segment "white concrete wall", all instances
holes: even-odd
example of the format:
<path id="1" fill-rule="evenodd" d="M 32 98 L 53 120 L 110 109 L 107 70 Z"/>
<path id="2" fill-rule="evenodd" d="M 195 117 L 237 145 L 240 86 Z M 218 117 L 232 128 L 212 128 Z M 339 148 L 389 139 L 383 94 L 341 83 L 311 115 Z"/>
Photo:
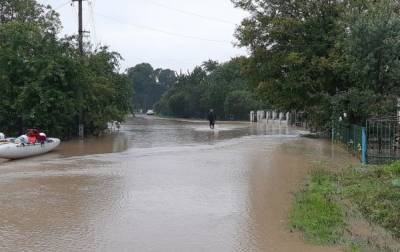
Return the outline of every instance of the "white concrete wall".
<path id="1" fill-rule="evenodd" d="M 263 122 L 269 124 L 276 123 L 280 125 L 290 126 L 291 118 L 291 113 L 289 112 L 283 113 L 285 112 L 280 112 L 273 110 L 266 110 L 268 111 L 263 110 L 259 110 L 257 111 L 251 111 L 250 114 L 250 122 L 256 122 L 260 123 Z"/>

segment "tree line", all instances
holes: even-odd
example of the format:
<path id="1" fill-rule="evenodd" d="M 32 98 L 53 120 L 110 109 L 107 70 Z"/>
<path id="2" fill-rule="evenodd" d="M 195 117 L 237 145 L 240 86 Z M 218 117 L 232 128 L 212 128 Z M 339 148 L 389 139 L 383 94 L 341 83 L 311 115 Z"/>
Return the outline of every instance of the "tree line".
<path id="1" fill-rule="evenodd" d="M 396 108 L 396 100 L 400 93 L 400 39 L 400 2 L 393 0 L 295 0 L 291 1 L 269 0 L 232 0 L 236 7 L 246 10 L 250 13 L 249 17 L 243 20 L 235 33 L 239 46 L 248 48 L 250 52 L 249 63 L 245 69 L 250 79 L 250 85 L 259 98 L 271 104 L 274 108 L 286 111 L 299 111 L 307 113 L 309 120 L 314 128 L 325 129 L 331 126 L 331 122 L 347 115 L 349 123 L 362 124 L 370 117 L 393 115 Z"/>
<path id="2" fill-rule="evenodd" d="M 36 127 L 53 135 L 64 137 L 76 136 L 78 132 L 78 123 L 80 114 L 87 134 L 95 134 L 103 130 L 108 121 L 122 121 L 124 116 L 132 110 L 131 99 L 133 91 L 126 74 L 118 73 L 121 57 L 118 53 L 110 51 L 106 46 L 91 50 L 90 45 L 86 45 L 85 55 L 81 56 L 77 47 L 77 37 L 58 38 L 61 27 L 59 16 L 51 7 L 39 4 L 34 0 L 5 0 L 0 2 L 0 130 L 10 134 L 19 134 L 26 128 Z"/>
<path id="3" fill-rule="evenodd" d="M 169 116 L 205 118 L 210 109 L 214 109 L 218 118 L 232 120 L 247 119 L 250 110 L 260 107 L 261 105 L 249 88 L 249 77 L 244 73 L 243 68 L 248 60 L 244 57 L 240 57 L 221 64 L 217 62 L 210 60 L 197 67 L 192 71 L 185 74 L 179 74 L 175 84 L 161 97 L 160 101 L 155 104 L 155 108 L 158 113 Z"/>
<path id="4" fill-rule="evenodd" d="M 215 61 L 210 60 L 205 62 L 201 65 L 186 73 L 177 73 L 169 69 L 154 69 L 150 64 L 146 63 L 139 64 L 132 68 L 127 69 L 128 77 L 135 91 L 134 100 L 136 110 L 141 110 L 144 112 L 148 109 L 155 109 L 158 114 L 166 116 L 189 118 L 205 118 L 210 109 L 215 109 L 218 119 L 232 120 L 247 119 L 250 110 L 256 109 L 262 106 L 253 93 L 248 85 L 249 79 L 243 69 L 249 60 L 245 57 L 239 57 L 221 64 Z"/>

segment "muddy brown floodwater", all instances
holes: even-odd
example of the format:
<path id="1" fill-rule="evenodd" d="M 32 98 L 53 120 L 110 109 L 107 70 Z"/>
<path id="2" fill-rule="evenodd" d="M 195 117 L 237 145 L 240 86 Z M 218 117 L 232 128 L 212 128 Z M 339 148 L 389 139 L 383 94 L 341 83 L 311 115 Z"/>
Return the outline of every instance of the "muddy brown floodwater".
<path id="1" fill-rule="evenodd" d="M 331 146 L 328 141 L 299 138 L 297 130 L 290 130 L 283 127 L 238 123 L 219 123 L 215 131 L 209 130 L 205 122 L 172 120 L 149 117 L 139 117 L 128 121 L 119 132 L 105 137 L 64 143 L 57 151 L 40 157 L 12 162 L 0 162 L 0 251 L 187 251 L 336 251 L 340 249 L 316 247 L 303 242 L 299 234 L 289 232 L 287 217 L 293 193 L 313 165 L 323 162 L 337 168 L 352 160 L 345 152 Z"/>

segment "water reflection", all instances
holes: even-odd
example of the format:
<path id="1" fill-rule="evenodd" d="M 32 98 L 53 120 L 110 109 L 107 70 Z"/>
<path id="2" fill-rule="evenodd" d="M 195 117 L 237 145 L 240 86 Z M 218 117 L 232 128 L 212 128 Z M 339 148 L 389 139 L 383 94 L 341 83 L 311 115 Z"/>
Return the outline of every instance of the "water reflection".
<path id="1" fill-rule="evenodd" d="M 128 140 L 124 132 L 115 132 L 110 134 L 98 137 L 92 137 L 84 139 L 77 139 L 63 142 L 60 146 L 55 152 L 63 156 L 68 156 L 87 155 L 103 153 L 110 153 L 121 152 L 128 149 Z"/>

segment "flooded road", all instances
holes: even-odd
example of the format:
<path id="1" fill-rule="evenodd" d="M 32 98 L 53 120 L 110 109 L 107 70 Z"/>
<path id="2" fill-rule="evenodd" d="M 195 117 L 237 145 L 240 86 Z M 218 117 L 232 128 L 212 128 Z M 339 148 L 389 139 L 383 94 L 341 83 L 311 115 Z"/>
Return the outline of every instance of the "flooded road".
<path id="1" fill-rule="evenodd" d="M 334 170 L 352 159 L 340 149 L 334 149 L 327 141 L 297 138 L 299 132 L 282 127 L 240 123 L 219 123 L 215 131 L 209 130 L 205 122 L 162 119 L 147 117 L 139 117 L 128 121 L 119 132 L 105 137 L 64 143 L 56 152 L 32 159 L 0 163 L 0 251 L 338 251 L 338 248 L 322 248 L 305 244 L 298 234 L 289 232 L 287 217 L 292 195 L 310 168 L 321 163 L 331 164 Z"/>

